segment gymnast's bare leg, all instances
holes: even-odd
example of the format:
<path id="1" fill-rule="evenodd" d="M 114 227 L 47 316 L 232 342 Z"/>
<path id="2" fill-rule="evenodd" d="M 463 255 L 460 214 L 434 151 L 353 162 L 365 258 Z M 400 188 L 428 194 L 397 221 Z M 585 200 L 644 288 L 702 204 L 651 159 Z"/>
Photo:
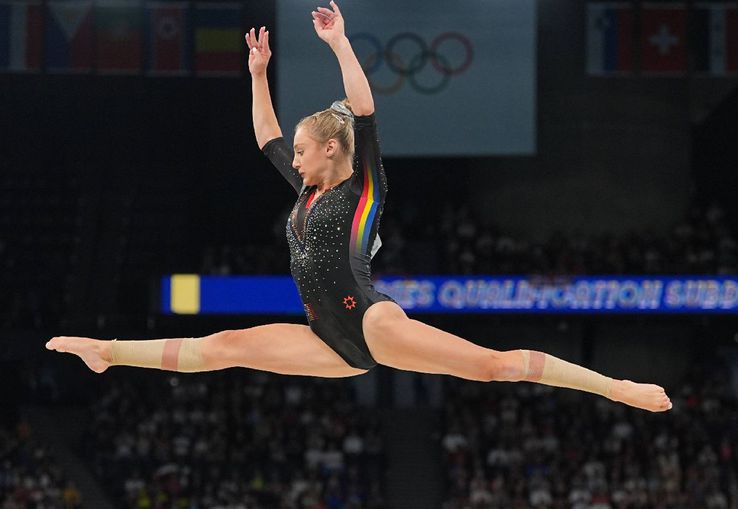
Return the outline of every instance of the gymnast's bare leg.
<path id="1" fill-rule="evenodd" d="M 628 380 L 616 380 L 542 352 L 526 350 L 498 351 L 482 347 L 466 340 L 418 321 L 409 319 L 398 305 L 392 302 L 379 302 L 369 308 L 363 317 L 363 328 L 367 344 L 374 358 L 378 363 L 399 369 L 426 373 L 445 374 L 476 381 L 527 381 L 591 392 L 631 406 L 655 412 L 670 410 L 672 405 L 663 388 L 657 385 L 636 383 Z"/>
<path id="2" fill-rule="evenodd" d="M 362 374 L 367 371 L 351 367 L 305 325 L 289 324 L 272 324 L 239 330 L 227 330 L 199 338 L 182 338 L 124 341 L 62 336 L 52 338 L 46 345 L 46 349 L 71 353 L 80 357 L 91 370 L 101 374 L 112 365 L 123 365 L 183 372 L 196 372 L 218 370 L 233 367 L 242 367 L 290 375 L 318 376 L 332 378 L 352 376 Z"/>

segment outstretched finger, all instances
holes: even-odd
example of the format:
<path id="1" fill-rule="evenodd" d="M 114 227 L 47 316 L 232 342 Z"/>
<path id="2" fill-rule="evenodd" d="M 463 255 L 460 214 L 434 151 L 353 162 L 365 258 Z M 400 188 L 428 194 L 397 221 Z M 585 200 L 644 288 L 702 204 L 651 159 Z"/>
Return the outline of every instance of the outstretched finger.
<path id="1" fill-rule="evenodd" d="M 337 14 L 333 11 L 329 9 L 322 7 L 317 7 L 318 13 L 329 18 L 333 18 L 332 17 Z"/>
<path id="2" fill-rule="evenodd" d="M 259 31 L 259 41 L 260 47 L 263 43 L 263 39 L 265 31 L 265 27 L 263 26 L 262 26 Z"/>
<path id="3" fill-rule="evenodd" d="M 331 0 L 330 3 L 334 10 L 337 15 L 341 16 L 341 12 L 338 6 L 335 1 Z"/>
<path id="4" fill-rule="evenodd" d="M 268 30 L 264 32 L 263 43 L 263 48 L 266 50 L 264 51 L 269 51 L 269 34 Z"/>
<path id="5" fill-rule="evenodd" d="M 247 30 L 247 33 L 245 35 L 245 40 L 249 49 L 253 48 L 252 47 L 252 44 L 249 32 Z"/>

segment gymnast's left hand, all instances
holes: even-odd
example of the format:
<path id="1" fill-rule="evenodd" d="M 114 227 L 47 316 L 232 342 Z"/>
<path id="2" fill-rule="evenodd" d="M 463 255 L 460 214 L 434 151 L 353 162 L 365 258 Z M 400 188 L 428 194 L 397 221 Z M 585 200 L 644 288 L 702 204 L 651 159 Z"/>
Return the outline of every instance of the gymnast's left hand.
<path id="1" fill-rule="evenodd" d="M 324 7 L 317 7 L 317 11 L 312 11 L 313 22 L 317 35 L 324 41 L 331 46 L 345 39 L 344 26 L 344 21 L 339 8 L 335 2 L 331 0 L 330 3 L 332 10 Z"/>

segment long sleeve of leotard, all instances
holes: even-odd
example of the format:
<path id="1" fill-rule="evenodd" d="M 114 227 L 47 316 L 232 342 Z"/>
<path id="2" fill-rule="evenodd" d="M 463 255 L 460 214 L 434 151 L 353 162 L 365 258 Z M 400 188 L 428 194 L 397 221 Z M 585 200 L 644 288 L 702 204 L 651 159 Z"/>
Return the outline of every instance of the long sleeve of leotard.
<path id="1" fill-rule="evenodd" d="M 387 190 L 387 182 L 381 158 L 375 115 L 371 114 L 366 116 L 356 116 L 354 120 L 355 142 L 354 173 L 351 178 L 351 191 L 360 197 L 353 217 L 351 245 L 354 252 L 368 256 L 367 260 L 374 256 L 381 243 L 378 234 L 379 220 L 381 216 Z"/>
<path id="2" fill-rule="evenodd" d="M 364 116 L 356 116 L 354 120 L 355 140 L 355 156 L 352 189 L 363 196 L 369 201 L 373 201 L 379 204 L 383 203 L 387 188 L 387 183 L 381 157 L 375 114 Z"/>
<path id="3" fill-rule="evenodd" d="M 290 184 L 299 195 L 303 185 L 303 181 L 296 169 L 292 165 L 294 155 L 291 149 L 283 137 L 279 137 L 271 140 L 266 143 L 262 150 L 264 154 Z"/>

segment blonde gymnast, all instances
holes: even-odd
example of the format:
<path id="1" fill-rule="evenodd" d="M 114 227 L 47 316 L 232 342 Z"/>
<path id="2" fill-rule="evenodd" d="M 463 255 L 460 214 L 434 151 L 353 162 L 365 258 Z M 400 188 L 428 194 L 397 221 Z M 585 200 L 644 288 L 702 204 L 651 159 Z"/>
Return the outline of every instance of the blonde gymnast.
<path id="1" fill-rule="evenodd" d="M 298 197 L 286 226 L 291 255 L 291 270 L 303 302 L 309 325 L 272 324 L 239 330 L 226 330 L 203 337 L 124 341 L 74 337 L 53 337 L 46 345 L 47 349 L 76 354 L 97 374 L 116 364 L 184 372 L 197 372 L 242 367 L 284 374 L 329 377 L 346 377 L 363 374 L 377 364 L 410 371 L 450 375 L 476 381 L 527 381 L 585 391 L 652 412 L 667 411 L 673 406 L 661 386 L 614 379 L 539 351 L 526 350 L 498 351 L 480 346 L 411 318 L 389 297 L 375 291 L 370 279 L 370 262 L 379 244 L 377 232 L 386 193 L 386 179 L 380 156 L 373 99 L 369 83 L 344 32 L 344 18 L 335 2 L 312 13 L 315 34 L 329 46 L 339 62 L 347 100 L 334 103 L 331 107 L 302 119 L 296 127 L 292 148 L 285 142 L 273 108 L 265 72 L 270 58 L 269 31 L 251 29 L 245 38 L 249 49 L 248 65 L 252 80 L 254 134 L 260 148 L 298 193 Z"/>

